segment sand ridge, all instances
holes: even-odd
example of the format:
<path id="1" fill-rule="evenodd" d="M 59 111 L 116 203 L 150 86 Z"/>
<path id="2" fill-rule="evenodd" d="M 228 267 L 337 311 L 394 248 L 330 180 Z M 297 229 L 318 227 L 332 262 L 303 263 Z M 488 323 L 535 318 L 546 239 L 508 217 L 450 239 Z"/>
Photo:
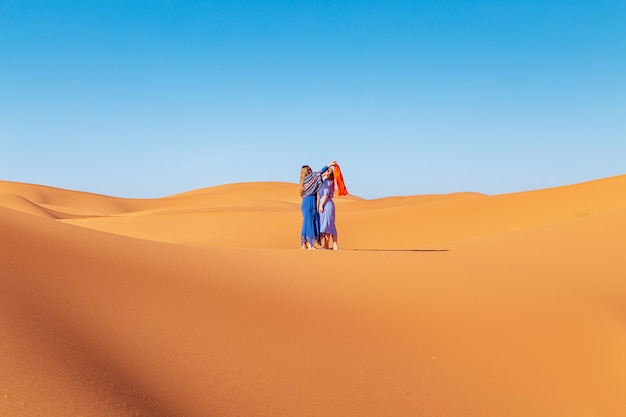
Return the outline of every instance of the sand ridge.
<path id="1" fill-rule="evenodd" d="M 3 360 L 0 382 L 0 414 L 21 416 L 109 415 L 188 416 L 504 416 L 621 416 L 626 412 L 626 337 L 623 330 L 626 290 L 623 250 L 626 246 L 626 175 L 542 190 L 491 196 L 473 193 L 364 200 L 357 197 L 336 198 L 341 251 L 300 251 L 298 243 L 301 217 L 296 183 L 245 183 L 206 188 L 157 199 L 131 200 L 29 184 L 0 182 L 0 350 Z"/>

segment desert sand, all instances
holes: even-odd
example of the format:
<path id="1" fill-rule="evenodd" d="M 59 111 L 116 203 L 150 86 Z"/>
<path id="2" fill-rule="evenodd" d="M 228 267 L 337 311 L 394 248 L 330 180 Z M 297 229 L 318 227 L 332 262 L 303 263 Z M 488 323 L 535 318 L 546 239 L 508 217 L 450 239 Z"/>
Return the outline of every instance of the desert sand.
<path id="1" fill-rule="evenodd" d="M 24 183 L 0 182 L 0 416 L 98 416 L 403 417 L 626 416 L 626 175 L 548 189 L 489 196 L 472 192 L 365 200 L 356 196 L 335 197 L 340 251 L 300 251 L 301 212 L 297 184 L 268 182 L 222 185 L 155 199 L 127 199 Z"/>

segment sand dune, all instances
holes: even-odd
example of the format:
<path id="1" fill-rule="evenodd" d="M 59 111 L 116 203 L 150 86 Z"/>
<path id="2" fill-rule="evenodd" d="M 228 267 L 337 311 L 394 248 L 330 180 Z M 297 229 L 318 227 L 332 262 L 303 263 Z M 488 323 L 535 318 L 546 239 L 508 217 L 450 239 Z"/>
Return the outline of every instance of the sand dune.
<path id="1" fill-rule="evenodd" d="M 288 183 L 246 183 L 201 189 L 157 199 L 125 199 L 29 184 L 0 181 L 0 415 L 15 416 L 476 416 L 626 416 L 626 265 L 623 260 L 626 238 L 626 175 L 548 189 L 493 196 L 470 193 L 365 200 L 354 196 L 336 198 L 341 251 L 303 251 L 299 249 L 300 212 L 297 185 Z"/>

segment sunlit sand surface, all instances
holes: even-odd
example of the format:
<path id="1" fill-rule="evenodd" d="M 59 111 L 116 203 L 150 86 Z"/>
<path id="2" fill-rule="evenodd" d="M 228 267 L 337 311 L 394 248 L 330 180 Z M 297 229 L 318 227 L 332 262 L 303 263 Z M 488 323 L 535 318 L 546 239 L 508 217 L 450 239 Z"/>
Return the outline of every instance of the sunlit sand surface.
<path id="1" fill-rule="evenodd" d="M 0 416 L 230 416 L 271 417 L 322 416 L 551 417 L 626 416 L 626 175 L 554 188 L 491 196 L 471 192 L 364 200 L 355 196 L 335 197 L 340 251 L 300 251 L 301 212 L 297 184 L 268 182 L 222 185 L 155 199 L 126 199 L 31 184 L 0 182 Z"/>

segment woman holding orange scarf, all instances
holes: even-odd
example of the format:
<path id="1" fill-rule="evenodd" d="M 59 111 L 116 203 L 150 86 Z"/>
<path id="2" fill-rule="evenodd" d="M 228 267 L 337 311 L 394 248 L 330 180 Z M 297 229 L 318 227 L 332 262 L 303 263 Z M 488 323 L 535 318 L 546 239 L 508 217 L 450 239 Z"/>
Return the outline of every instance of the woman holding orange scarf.
<path id="1" fill-rule="evenodd" d="M 330 249 L 330 244 L 331 238 L 333 243 L 332 250 L 338 250 L 337 231 L 335 221 L 335 207 L 333 199 L 335 186 L 335 181 L 333 169 L 331 167 L 327 172 L 322 175 L 323 182 L 319 192 L 320 198 L 319 206 L 320 230 L 322 245 L 324 249 Z"/>
<path id="2" fill-rule="evenodd" d="M 323 182 L 322 175 L 331 167 L 336 165 L 335 160 L 318 171 L 314 171 L 307 165 L 302 166 L 300 174 L 300 194 L 302 198 L 302 209 L 303 221 L 301 237 L 301 249 L 315 249 L 314 242 L 320 242 L 319 217 L 317 210 L 317 194 Z"/>

